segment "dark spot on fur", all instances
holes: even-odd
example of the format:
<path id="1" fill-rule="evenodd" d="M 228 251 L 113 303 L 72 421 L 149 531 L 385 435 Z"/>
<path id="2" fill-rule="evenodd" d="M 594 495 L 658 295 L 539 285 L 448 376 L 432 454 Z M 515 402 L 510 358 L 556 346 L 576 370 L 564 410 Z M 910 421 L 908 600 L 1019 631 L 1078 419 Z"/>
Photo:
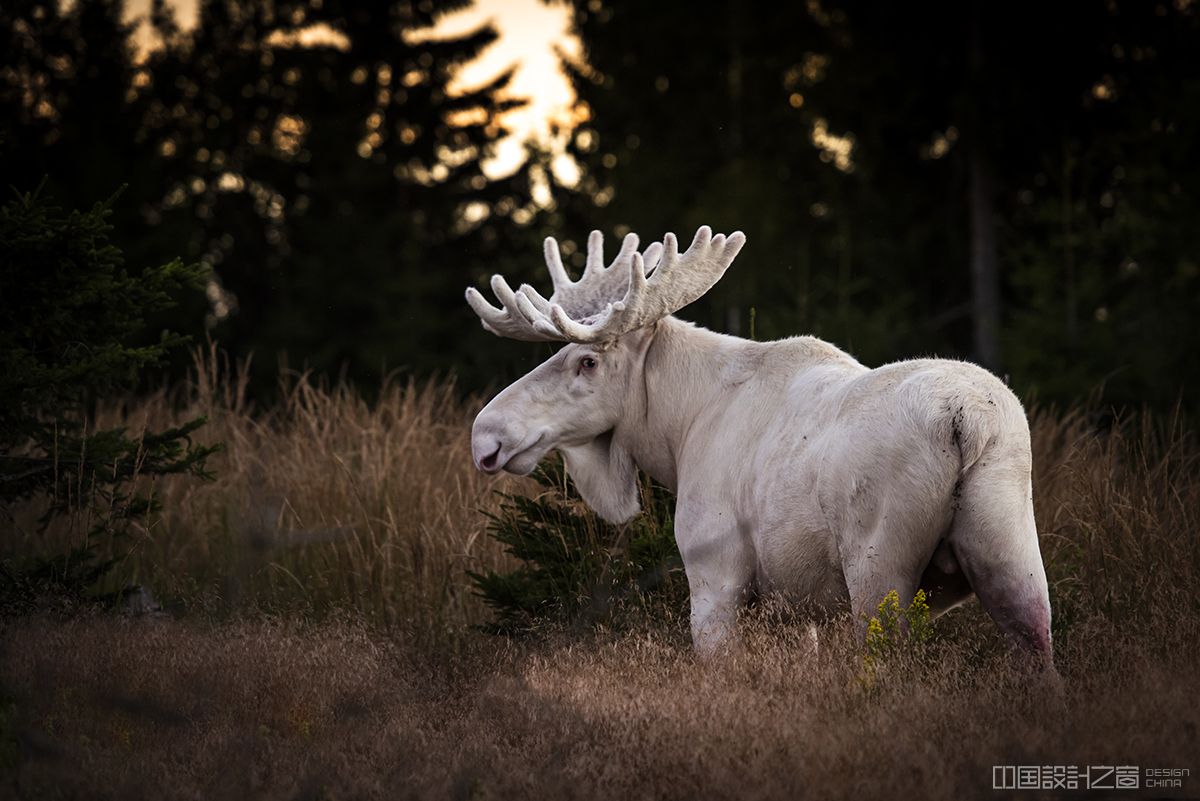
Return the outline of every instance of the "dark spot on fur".
<path id="1" fill-rule="evenodd" d="M 961 452 L 962 428 L 964 417 L 964 407 L 960 405 L 957 410 L 953 413 L 951 421 L 952 438 L 957 447 L 958 446 Z"/>
<path id="2" fill-rule="evenodd" d="M 960 404 L 956 411 L 952 413 L 951 424 L 952 439 L 959 453 L 960 461 L 962 458 L 962 427 L 964 419 L 964 407 Z M 961 475 L 956 482 L 952 494 L 953 500 L 952 511 L 956 513 L 961 509 L 962 482 Z"/>

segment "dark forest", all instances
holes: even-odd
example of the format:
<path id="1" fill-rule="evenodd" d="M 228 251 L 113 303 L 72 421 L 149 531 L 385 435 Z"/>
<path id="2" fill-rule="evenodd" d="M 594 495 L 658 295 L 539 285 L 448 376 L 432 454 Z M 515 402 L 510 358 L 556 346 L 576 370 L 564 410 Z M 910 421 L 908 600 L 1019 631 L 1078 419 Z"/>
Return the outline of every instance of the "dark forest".
<path id="1" fill-rule="evenodd" d="M 418 376 L 457 374 L 465 389 L 481 388 L 533 364 L 529 354 L 482 336 L 460 293 L 497 272 L 543 284 L 538 245 L 551 233 L 580 251 L 588 230 L 637 231 L 647 240 L 705 225 L 747 232 L 749 245 L 729 278 L 685 317 L 738 335 L 768 339 L 808 332 L 835 341 L 869 365 L 928 353 L 975 360 L 1006 376 L 1022 396 L 1063 403 L 1098 391 L 1118 407 L 1192 405 L 1200 369 L 1193 313 L 1200 301 L 1200 159 L 1193 157 L 1200 108 L 1199 21 L 1190 3 L 931 3 L 913 7 L 832 2 L 785 5 L 763 13 L 726 4 L 577 4 L 572 12 L 584 59 L 563 61 L 576 91 L 579 123 L 566 140 L 582 178 L 564 187 L 547 167 L 547 145 L 530 142 L 528 159 L 507 177 L 489 179 L 480 167 L 504 132 L 503 112 L 523 100 L 506 92 L 506 72 L 464 94 L 446 91 L 452 73 L 487 47 L 496 32 L 486 26 L 459 38 L 429 40 L 430 26 L 461 3 L 368 4 L 206 2 L 194 30 L 180 30 L 169 5 L 156 1 L 150 18 L 155 46 L 140 56 L 118 2 L 86 1 L 62 10 L 51 3 L 11 3 L 3 12 L 1 173 L 8 193 L 35 191 L 69 209 L 111 199 L 112 236 L 132 274 L 177 258 L 203 266 L 209 277 L 171 314 L 171 327 L 255 361 L 255 390 L 269 393 L 279 363 L 350 378 L 369 391 L 390 370 Z M 294 33 L 305 26 L 325 26 L 343 36 L 335 44 L 295 46 Z"/>

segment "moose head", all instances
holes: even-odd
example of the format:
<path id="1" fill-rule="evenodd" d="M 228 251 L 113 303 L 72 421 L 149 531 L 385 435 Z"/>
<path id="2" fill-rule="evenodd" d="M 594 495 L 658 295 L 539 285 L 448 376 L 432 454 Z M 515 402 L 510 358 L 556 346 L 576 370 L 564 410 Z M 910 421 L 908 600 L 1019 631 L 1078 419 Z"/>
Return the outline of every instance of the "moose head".
<path id="1" fill-rule="evenodd" d="M 681 253 L 674 234 L 638 252 L 639 236 L 629 233 L 611 264 L 604 266 L 602 233 L 593 230 L 589 238 L 584 273 L 577 282 L 569 279 L 555 238 L 545 240 L 545 260 L 554 288 L 549 300 L 528 284 L 513 291 L 503 277 L 495 275 L 490 284 L 502 307 L 493 307 L 475 288 L 467 289 L 466 298 L 488 331 L 503 337 L 527 341 L 558 341 L 570 344 L 496 396 L 476 418 L 471 438 L 474 463 L 483 471 L 528 474 L 551 449 L 563 452 L 568 470 L 586 500 L 605 518 L 620 523 L 637 513 L 636 470 L 627 449 L 614 444 L 614 432 L 642 393 L 645 358 L 659 321 L 703 296 L 723 275 L 746 241 L 742 232 L 714 236 L 707 226 L 699 228 L 689 248 Z"/>

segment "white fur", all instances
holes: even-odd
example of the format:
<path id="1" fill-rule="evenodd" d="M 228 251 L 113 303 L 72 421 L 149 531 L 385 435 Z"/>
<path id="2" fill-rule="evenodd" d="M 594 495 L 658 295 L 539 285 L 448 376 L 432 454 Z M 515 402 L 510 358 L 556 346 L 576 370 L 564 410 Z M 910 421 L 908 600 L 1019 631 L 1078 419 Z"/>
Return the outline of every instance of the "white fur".
<path id="1" fill-rule="evenodd" d="M 897 590 L 905 602 L 936 579 L 949 587 L 933 594 L 935 613 L 961 602 L 974 590 L 996 622 L 1021 644 L 1048 658 L 1050 609 L 1032 509 L 1029 430 L 1020 402 L 999 379 L 973 364 L 936 359 L 906 361 L 869 369 L 838 348 L 809 336 L 761 344 L 720 334 L 669 317 L 604 344 L 571 344 L 502 392 L 476 417 L 472 439 L 474 458 L 483 469 L 527 473 L 552 449 L 559 449 L 584 499 L 604 518 L 620 524 L 638 513 L 636 465 L 676 493 L 675 533 L 691 590 L 693 642 L 698 651 L 709 654 L 732 641 L 737 609 L 749 591 L 772 592 L 829 610 L 846 603 L 865 621 L 888 590 Z"/>

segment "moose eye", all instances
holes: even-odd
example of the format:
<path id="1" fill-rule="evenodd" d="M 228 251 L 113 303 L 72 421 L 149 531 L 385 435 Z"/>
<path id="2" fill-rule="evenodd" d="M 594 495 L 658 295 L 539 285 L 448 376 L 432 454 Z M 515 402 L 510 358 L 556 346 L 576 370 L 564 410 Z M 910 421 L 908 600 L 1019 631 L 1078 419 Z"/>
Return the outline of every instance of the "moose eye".
<path id="1" fill-rule="evenodd" d="M 590 356 L 583 356 L 579 362 L 579 372 L 586 372 L 594 370 L 597 365 L 597 360 Z"/>

